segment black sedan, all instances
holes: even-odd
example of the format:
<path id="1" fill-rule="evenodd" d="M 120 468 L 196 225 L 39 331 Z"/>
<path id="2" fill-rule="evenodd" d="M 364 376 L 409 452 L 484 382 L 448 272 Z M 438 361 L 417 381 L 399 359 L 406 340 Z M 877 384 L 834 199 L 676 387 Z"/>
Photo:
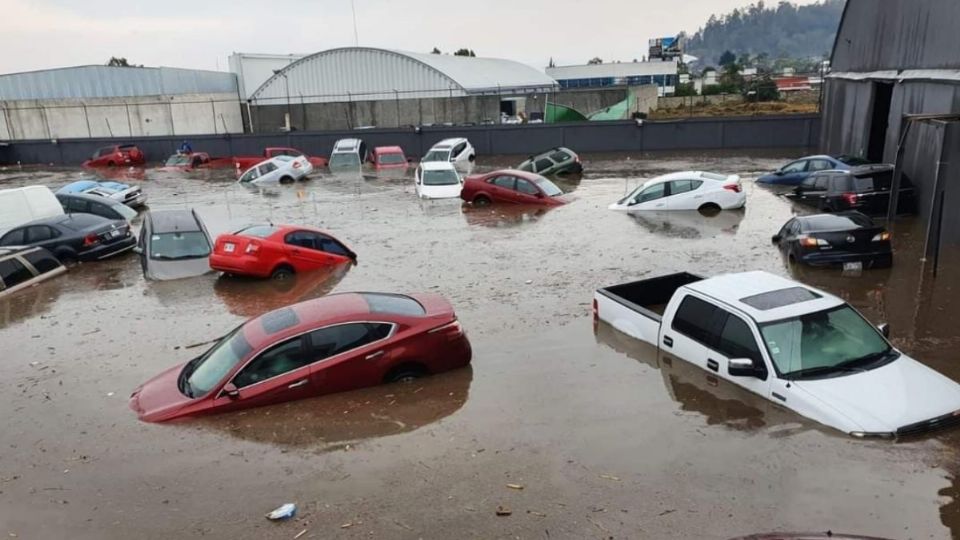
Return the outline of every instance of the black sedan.
<path id="1" fill-rule="evenodd" d="M 0 246 L 40 246 L 45 248 L 56 256 L 63 264 L 104 259 L 132 249 L 136 244 L 136 237 L 131 234 L 129 223 L 124 220 L 112 220 L 91 214 L 68 214 L 34 221 L 10 230 L 0 238 Z"/>
<path id="2" fill-rule="evenodd" d="M 859 212 L 850 211 L 833 214 L 821 214 L 796 217 L 788 221 L 772 239 L 791 263 L 803 263 L 813 265 L 825 265 L 851 263 L 859 263 L 867 267 L 889 267 L 892 263 L 890 233 L 882 227 L 877 225 L 867 216 Z"/>

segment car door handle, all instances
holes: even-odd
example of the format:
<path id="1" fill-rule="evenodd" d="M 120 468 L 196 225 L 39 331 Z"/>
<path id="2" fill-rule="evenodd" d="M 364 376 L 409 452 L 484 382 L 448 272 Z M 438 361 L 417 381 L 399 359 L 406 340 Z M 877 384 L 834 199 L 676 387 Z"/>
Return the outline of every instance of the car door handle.
<path id="1" fill-rule="evenodd" d="M 385 352 L 381 350 L 370 354 L 365 357 L 368 360 L 374 359 L 379 357 L 383 355 L 384 353 Z"/>
<path id="2" fill-rule="evenodd" d="M 306 378 L 302 380 L 298 381 L 289 385 L 288 384 L 288 389 L 292 389 L 300 387 L 305 385 L 309 382 Z"/>
<path id="3" fill-rule="evenodd" d="M 290 251 L 295 254 L 299 254 L 300 252 L 300 250 L 295 248 Z"/>
<path id="4" fill-rule="evenodd" d="M 701 195 L 696 195 L 692 198 L 696 199 L 700 199 L 704 197 Z"/>
<path id="5" fill-rule="evenodd" d="M 772 396 L 775 398 L 781 401 L 786 402 L 786 397 L 779 394 L 773 391 Z"/>
<path id="6" fill-rule="evenodd" d="M 674 342 L 671 336 L 664 336 L 663 339 L 663 343 L 668 347 L 672 347 Z"/>
<path id="7" fill-rule="evenodd" d="M 719 363 L 716 361 L 712 359 L 708 359 L 707 363 L 707 367 L 711 370 L 717 372 L 719 371 Z"/>

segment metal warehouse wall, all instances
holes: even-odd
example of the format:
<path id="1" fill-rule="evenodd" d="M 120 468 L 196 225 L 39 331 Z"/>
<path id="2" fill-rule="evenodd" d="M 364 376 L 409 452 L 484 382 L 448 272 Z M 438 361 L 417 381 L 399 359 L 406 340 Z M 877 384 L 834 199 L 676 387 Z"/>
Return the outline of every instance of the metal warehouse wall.
<path id="1" fill-rule="evenodd" d="M 411 128 L 320 132 L 295 132 L 283 134 L 196 136 L 189 139 L 194 149 L 216 155 L 258 155 L 267 146 L 292 146 L 310 154 L 327 156 L 337 139 L 360 136 L 371 146 L 398 144 L 403 147 L 409 156 L 419 157 L 440 139 L 462 136 L 469 138 L 480 154 L 528 155 L 555 146 L 567 146 L 579 152 L 634 152 L 668 150 L 687 150 L 809 148 L 815 146 L 820 122 L 818 115 L 793 115 L 757 117 L 684 119 L 676 121 L 644 122 L 640 127 L 634 121 L 594 122 L 562 124 L 479 126 L 469 127 L 426 127 L 418 134 Z M 118 142 L 130 142 L 140 145 L 151 161 L 162 160 L 175 151 L 183 137 L 155 137 L 151 138 L 62 140 L 54 144 L 48 141 L 15 142 L 0 150 L 0 157 L 5 163 L 77 165 L 90 156 L 97 147 Z"/>

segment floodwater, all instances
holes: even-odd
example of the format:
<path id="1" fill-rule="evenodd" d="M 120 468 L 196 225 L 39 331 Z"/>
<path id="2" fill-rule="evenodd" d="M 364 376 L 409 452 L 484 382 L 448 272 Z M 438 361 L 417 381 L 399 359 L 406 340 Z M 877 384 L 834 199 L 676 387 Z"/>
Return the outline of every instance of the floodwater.
<path id="1" fill-rule="evenodd" d="M 135 255 L 78 266 L 65 275 L 0 302 L 0 536 L 23 538 L 278 538 L 392 538 L 723 538 L 769 530 L 836 531 L 893 538 L 960 538 L 960 432 L 950 431 L 902 442 L 855 440 L 809 422 L 722 382 L 713 387 L 703 373 L 603 326 L 594 331 L 590 307 L 595 288 L 679 270 L 706 274 L 759 269 L 791 275 L 769 238 L 798 208 L 751 181 L 792 154 L 778 155 L 587 156 L 584 178 L 561 183 L 574 202 L 548 211 L 497 207 L 472 210 L 455 201 L 418 201 L 409 177 L 316 176 L 309 182 L 263 190 L 242 189 L 225 173 L 174 174 L 148 171 L 139 178 L 152 208 L 196 208 L 214 234 L 263 220 L 324 226 L 359 253 L 359 265 L 299 278 L 292 286 L 205 276 L 176 282 L 145 283 Z M 474 346 L 473 367 L 404 385 L 389 386 L 165 425 L 140 423 L 126 405 L 130 391 L 149 377 L 202 351 L 192 346 L 223 334 L 243 319 L 286 304 L 338 290 L 435 291 L 452 300 Z M 803 270 L 794 277 L 844 297 L 875 322 L 888 321 L 895 344 L 916 358 L 960 381 L 957 272 L 960 260 L 949 252 L 936 278 L 921 258 L 922 234 L 913 219 L 896 222 L 894 268 L 847 276 L 836 270 Z M 631 216 L 605 209 L 644 177 L 690 168 L 742 174 L 748 197 L 747 209 L 710 218 L 694 214 Z M 0 186 L 64 185 L 78 170 L 2 172 Z M 297 519 L 271 524 L 263 515 L 287 501 L 299 504 Z M 511 159 L 480 159 L 485 168 Z M 511 516 L 495 516 L 498 505 L 511 509 Z"/>

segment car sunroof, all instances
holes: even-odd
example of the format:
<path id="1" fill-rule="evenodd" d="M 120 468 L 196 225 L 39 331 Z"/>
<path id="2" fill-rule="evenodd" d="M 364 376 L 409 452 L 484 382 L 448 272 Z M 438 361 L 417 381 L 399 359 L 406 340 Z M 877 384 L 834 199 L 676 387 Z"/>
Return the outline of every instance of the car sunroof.
<path id="1" fill-rule="evenodd" d="M 265 333 L 272 334 L 292 327 L 300 322 L 294 310 L 290 308 L 285 308 L 268 313 L 263 316 L 261 322 Z"/>
<path id="2" fill-rule="evenodd" d="M 741 302 L 754 308 L 763 311 L 777 308 L 821 298 L 822 296 L 804 287 L 792 287 L 759 294 L 739 299 Z"/>

